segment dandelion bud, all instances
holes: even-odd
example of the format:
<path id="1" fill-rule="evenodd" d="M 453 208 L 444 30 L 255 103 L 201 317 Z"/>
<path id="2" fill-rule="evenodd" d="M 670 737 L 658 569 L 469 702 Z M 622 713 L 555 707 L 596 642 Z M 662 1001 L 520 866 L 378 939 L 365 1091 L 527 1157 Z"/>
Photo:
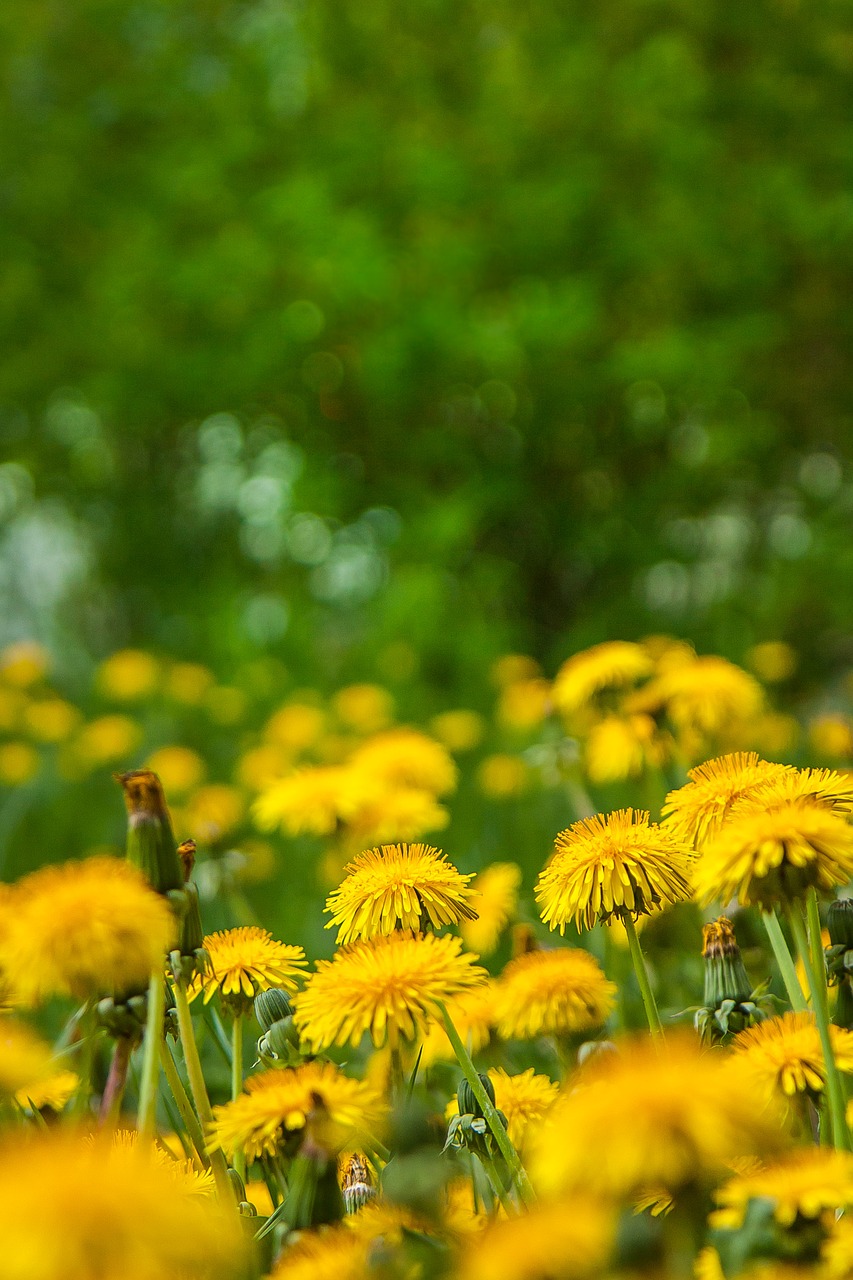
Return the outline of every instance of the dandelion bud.
<path id="1" fill-rule="evenodd" d="M 229 1181 L 238 1203 L 246 1201 L 246 1192 L 244 1182 L 242 1178 L 235 1168 L 229 1167 L 227 1171 Z"/>
<path id="2" fill-rule="evenodd" d="M 356 1152 L 340 1160 L 339 1177 L 346 1213 L 353 1214 L 377 1194 L 376 1187 L 370 1167 L 362 1155 Z"/>
<path id="3" fill-rule="evenodd" d="M 702 954 L 705 964 L 704 1005 L 715 1008 L 725 1000 L 739 1001 L 748 998 L 752 988 L 744 966 L 731 922 L 727 917 L 723 916 L 703 928 L 703 947 Z"/>
<path id="4" fill-rule="evenodd" d="M 275 1023 L 291 1017 L 292 1009 L 290 1002 L 285 992 L 279 988 L 271 988 L 258 993 L 254 1001 L 254 1010 L 257 1020 L 263 1031 L 269 1031 Z"/>
<path id="5" fill-rule="evenodd" d="M 196 842 L 192 839 L 186 839 L 178 846 L 177 851 L 178 856 L 182 869 L 185 883 L 188 883 L 191 875 L 194 868 L 196 856 Z"/>
<path id="6" fill-rule="evenodd" d="M 829 981 L 838 986 L 838 996 L 832 1021 L 838 1026 L 849 1029 L 853 1028 L 853 978 L 850 973 L 853 968 L 853 899 L 837 899 L 829 905 L 827 920 L 831 946 L 825 951 Z"/>
<path id="7" fill-rule="evenodd" d="M 463 1077 L 457 1088 L 457 1104 L 460 1115 L 484 1116 L 481 1107 L 468 1080 Z M 493 1082 L 487 1075 L 479 1073 L 478 1078 L 494 1107 L 495 1101 L 495 1091 Z"/>
<path id="8" fill-rule="evenodd" d="M 835 946 L 843 946 L 845 950 L 853 950 L 853 899 L 845 898 L 833 901 L 828 908 L 827 923 L 831 944 Z"/>
<path id="9" fill-rule="evenodd" d="M 184 872 L 178 854 L 162 787 L 156 774 L 149 770 L 138 770 L 115 776 L 123 789 L 128 815 L 127 860 L 143 873 L 154 888 L 161 893 L 182 889 L 184 885 Z"/>
<path id="10" fill-rule="evenodd" d="M 296 1062 L 300 1057 L 300 1038 L 291 1016 L 275 1022 L 258 1041 L 257 1046 L 259 1056 L 263 1062 Z"/>

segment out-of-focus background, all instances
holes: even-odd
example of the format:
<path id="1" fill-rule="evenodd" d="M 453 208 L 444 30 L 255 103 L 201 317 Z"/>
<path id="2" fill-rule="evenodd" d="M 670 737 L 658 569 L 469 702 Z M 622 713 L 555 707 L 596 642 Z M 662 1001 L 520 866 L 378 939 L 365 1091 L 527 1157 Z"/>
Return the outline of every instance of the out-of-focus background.
<path id="1" fill-rule="evenodd" d="M 744 7 L 701 0 L 619 0 L 387 4 L 380 0 L 7 0 L 0 9 L 0 210 L 4 243 L 0 273 L 0 645 L 35 639 L 48 649 L 56 688 L 75 704 L 88 698 L 95 664 L 126 648 L 208 670 L 211 685 L 272 706 L 306 685 L 323 693 L 364 680 L 389 690 L 397 719 L 424 722 L 446 708 L 488 709 L 492 663 L 507 651 L 533 655 L 549 677 L 569 654 L 601 640 L 670 632 L 739 662 L 761 641 L 788 641 L 797 657 L 787 676 L 792 697 L 832 700 L 853 661 L 851 632 L 853 151 L 849 110 L 853 49 L 847 4 L 760 0 Z M 240 717 L 222 696 L 220 725 L 235 741 Z M 145 740 L 156 748 L 178 733 L 166 716 Z M 69 817 L 69 850 L 86 843 Z"/>

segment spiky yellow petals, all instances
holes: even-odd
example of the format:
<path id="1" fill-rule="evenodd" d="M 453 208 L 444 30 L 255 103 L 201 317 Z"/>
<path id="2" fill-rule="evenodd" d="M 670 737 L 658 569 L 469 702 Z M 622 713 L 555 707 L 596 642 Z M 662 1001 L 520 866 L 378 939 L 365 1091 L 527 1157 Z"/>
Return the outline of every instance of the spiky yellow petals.
<path id="1" fill-rule="evenodd" d="M 791 772 L 787 767 L 762 760 L 755 752 L 737 752 L 708 761 L 688 771 L 689 783 L 668 794 L 662 811 L 666 828 L 678 839 L 699 850 L 718 833 L 728 818 L 734 805 L 762 784 Z"/>
<path id="2" fill-rule="evenodd" d="M 293 1135 L 301 1135 L 313 1110 L 322 1105 L 335 1146 L 340 1149 L 347 1145 L 357 1145 L 360 1137 L 375 1130 L 382 1120 L 383 1107 L 369 1085 L 344 1075 L 333 1063 L 313 1061 L 291 1068 L 274 1069 L 248 1078 L 245 1091 L 233 1101 L 214 1108 L 214 1123 L 210 1135 L 210 1148 L 220 1147 L 230 1159 L 241 1152 L 249 1160 L 278 1153 Z"/>
<path id="3" fill-rule="evenodd" d="M 0 938 L 0 965 L 15 993 L 24 1003 L 33 1004 L 51 995 L 69 995 L 78 999 L 145 990 L 151 971 L 162 962 L 175 937 L 175 921 L 169 906 L 148 884 L 135 868 L 117 858 L 99 857 L 47 867 L 24 878 L 16 885 Z"/>
<path id="4" fill-rule="evenodd" d="M 834 1220 L 837 1211 L 849 1209 L 853 1204 L 853 1155 L 845 1151 L 813 1147 L 793 1152 L 769 1166 L 747 1173 L 737 1175 L 715 1191 L 715 1199 L 719 1207 L 711 1218 L 713 1227 L 734 1230 L 742 1226 L 751 1201 L 760 1200 L 772 1203 L 774 1218 L 784 1227 L 791 1227 L 798 1218 L 822 1221 L 828 1228 Z"/>
<path id="5" fill-rule="evenodd" d="M 787 1012 L 778 1017 L 768 1019 L 739 1033 L 732 1042 L 732 1049 L 743 1058 L 743 1068 L 762 1095 L 775 1091 L 788 1098 L 800 1093 L 819 1094 L 825 1087 L 826 1071 L 817 1024 L 813 1015 L 808 1013 Z M 830 1035 L 837 1066 L 842 1072 L 853 1073 L 853 1032 L 831 1025 Z"/>
<path id="6" fill-rule="evenodd" d="M 515 915 L 522 875 L 520 867 L 514 863 L 498 862 L 487 867 L 475 877 L 471 887 L 475 895 L 476 918 L 462 921 L 460 931 L 466 946 L 479 955 L 489 955 L 495 950 L 503 932 Z"/>
<path id="7" fill-rule="evenodd" d="M 218 932 L 203 939 L 211 963 L 205 973 L 194 978 L 188 993 L 191 1000 L 203 991 L 204 1003 L 208 1003 L 217 991 L 225 997 L 241 997 L 250 1001 L 260 992 L 275 986 L 294 993 L 307 963 L 302 947 L 278 942 L 263 928 L 248 926 Z"/>
<path id="8" fill-rule="evenodd" d="M 666 828 L 650 823 L 648 812 L 627 809 L 582 820 L 557 836 L 553 856 L 538 878 L 536 896 L 543 921 L 562 934 L 570 921 L 587 929 L 613 915 L 630 914 L 633 918 L 690 897 L 691 851 Z"/>
<path id="9" fill-rule="evenodd" d="M 736 897 L 742 905 L 756 904 L 768 909 L 779 903 L 788 903 L 804 898 L 810 886 L 823 893 L 848 881 L 853 873 L 853 830 L 841 816 L 809 800 L 797 800 L 768 811 L 756 809 L 734 814 L 705 849 L 694 870 L 694 886 L 698 901 L 705 906 L 716 900 L 724 903 Z"/>
<path id="10" fill-rule="evenodd" d="M 399 928 L 417 931 L 430 924 L 435 929 L 477 916 L 468 900 L 474 896 L 468 885 L 474 874 L 460 874 L 440 850 L 424 844 L 384 845 L 361 853 L 348 865 L 342 885 L 327 899 L 326 910 L 332 917 L 326 928 L 338 927 L 337 942 L 341 944 L 390 933 Z"/>
<path id="11" fill-rule="evenodd" d="M 461 939 L 445 935 L 416 935 L 399 932 L 352 944 L 338 952 L 332 961 L 321 961 L 294 1003 L 294 1018 L 303 1038 L 317 1054 L 332 1045 L 358 1044 L 366 1032 L 376 1045 L 395 1044 L 422 1034 L 437 1015 L 437 1005 L 485 981 L 485 971 L 475 964 L 476 957 L 462 951 Z"/>
<path id="12" fill-rule="evenodd" d="M 496 1017 L 498 1033 L 504 1039 L 531 1039 L 546 1035 L 564 1035 L 590 1031 L 601 1027 L 614 1007 L 617 987 L 606 978 L 595 958 L 580 948 L 558 948 L 530 952 L 519 956 L 508 963 L 497 986 Z"/>

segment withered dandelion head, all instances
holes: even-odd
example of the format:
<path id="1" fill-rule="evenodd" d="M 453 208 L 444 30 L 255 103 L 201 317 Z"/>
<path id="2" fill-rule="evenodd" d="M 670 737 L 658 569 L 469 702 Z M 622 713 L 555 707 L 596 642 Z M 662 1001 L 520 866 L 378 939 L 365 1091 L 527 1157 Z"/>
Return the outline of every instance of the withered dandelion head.
<path id="1" fill-rule="evenodd" d="M 688 771 L 689 783 L 669 793 L 663 806 L 664 826 L 683 842 L 699 849 L 718 833 L 729 816 L 734 805 L 761 784 L 790 771 L 787 767 L 762 760 L 755 752 L 736 752 L 705 762 Z"/>
<path id="2" fill-rule="evenodd" d="M 573 920 L 578 927 L 591 928 L 596 921 L 606 921 L 613 914 L 636 917 L 690 897 L 691 851 L 664 827 L 650 823 L 648 812 L 627 809 L 582 820 L 556 837 L 554 854 L 538 878 L 536 893 L 543 921 L 563 934 L 566 924 Z"/>
<path id="3" fill-rule="evenodd" d="M 438 1004 L 485 982 L 486 972 L 475 964 L 476 957 L 462 951 L 461 939 L 445 935 L 418 935 L 399 932 L 352 944 L 338 952 L 332 961 L 321 961 L 294 1003 L 294 1018 L 302 1036 L 316 1054 L 333 1045 L 357 1044 L 367 1032 L 378 1047 L 387 1042 L 393 1045 L 424 1033 L 431 1021 L 439 1016 Z"/>
<path id="4" fill-rule="evenodd" d="M 324 1109 L 327 1127 L 338 1149 L 357 1144 L 360 1138 L 373 1133 L 383 1120 L 384 1107 L 368 1083 L 348 1077 L 333 1063 L 313 1061 L 291 1068 L 273 1069 L 248 1078 L 245 1091 L 233 1101 L 214 1108 L 214 1122 L 210 1135 L 210 1147 L 220 1147 L 230 1159 L 241 1152 L 249 1160 L 281 1152 L 292 1139 L 300 1140 L 313 1110 L 319 1105 Z"/>
<path id="5" fill-rule="evenodd" d="M 206 1004 L 218 991 L 225 1000 L 251 1001 L 260 992 L 274 986 L 293 993 L 307 965 L 302 947 L 278 942 L 264 929 L 252 925 L 219 932 L 205 937 L 203 944 L 211 963 L 203 974 L 194 978 L 188 994 L 191 1000 L 202 992 Z"/>
<path id="6" fill-rule="evenodd" d="M 359 854 L 347 867 L 345 878 L 340 886 L 327 900 L 326 911 L 333 917 L 326 927 L 338 927 L 338 944 L 390 933 L 399 928 L 417 931 L 430 924 L 435 929 L 477 916 L 469 901 L 474 895 L 468 884 L 474 874 L 460 874 L 440 850 L 421 843 L 382 846 Z"/>
<path id="7" fill-rule="evenodd" d="M 505 1039 L 533 1039 L 539 1036 L 575 1034 L 601 1028 L 614 1007 L 617 987 L 605 977 L 596 959 L 589 953 L 577 947 L 527 952 L 508 963 L 497 985 L 496 1016 L 498 1034 Z"/>
<path id="8" fill-rule="evenodd" d="M 0 965 L 16 994 L 26 1003 L 36 1003 L 52 994 L 67 995 L 80 999 L 145 989 L 152 969 L 162 963 L 175 937 L 176 923 L 169 907 L 135 868 L 120 860 L 102 855 L 82 861 L 47 867 L 22 879 L 14 890 L 14 908 L 6 919 L 0 940 Z"/>
<path id="9" fill-rule="evenodd" d="M 749 808 L 744 812 L 737 810 L 705 849 L 694 870 L 694 886 L 697 899 L 703 906 L 717 900 L 724 903 L 736 897 L 742 905 L 756 904 L 765 909 L 803 899 L 810 887 L 823 893 L 848 881 L 853 873 L 853 830 L 841 816 L 809 800 L 797 800 L 768 811 Z"/>

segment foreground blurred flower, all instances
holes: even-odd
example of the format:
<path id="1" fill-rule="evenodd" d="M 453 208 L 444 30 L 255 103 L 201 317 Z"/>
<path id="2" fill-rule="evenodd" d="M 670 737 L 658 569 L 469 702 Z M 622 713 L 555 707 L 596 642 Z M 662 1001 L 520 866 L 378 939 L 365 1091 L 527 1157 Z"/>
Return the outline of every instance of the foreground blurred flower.
<path id="1" fill-rule="evenodd" d="M 0 1238 L 3 1242 L 3 1280 L 91 1280 L 151 1280 L 180 1275 L 181 1280 L 230 1280 L 241 1273 L 245 1250 L 237 1216 L 223 1212 L 213 1197 L 198 1195 L 144 1148 L 89 1142 L 76 1135 L 56 1131 L 31 1136 L 28 1141 L 6 1141 L 0 1157 Z"/>
<path id="2" fill-rule="evenodd" d="M 732 1042 L 732 1049 L 743 1058 L 743 1067 L 764 1095 L 776 1090 L 789 1099 L 798 1093 L 806 1093 L 816 1099 L 826 1086 L 826 1071 L 817 1024 L 812 1014 L 790 1012 L 771 1018 L 738 1034 Z M 853 1033 L 831 1025 L 830 1036 L 836 1062 L 841 1071 L 853 1074 Z"/>
<path id="3" fill-rule="evenodd" d="M 605 921 L 614 913 L 635 917 L 690 897 L 691 852 L 665 828 L 650 823 L 648 812 L 627 809 L 582 820 L 556 837 L 554 854 L 538 878 L 536 893 L 544 923 L 563 934 L 567 923 L 573 920 L 578 928 L 591 928 L 598 920 Z"/>
<path id="4" fill-rule="evenodd" d="M 286 1246 L 270 1275 L 270 1280 L 363 1280 L 370 1272 L 370 1240 L 341 1225 L 321 1231 L 306 1231 L 301 1233 L 295 1243 Z"/>
<path id="5" fill-rule="evenodd" d="M 706 848 L 694 871 L 694 884 L 697 898 L 703 906 L 717 900 L 725 903 L 736 897 L 742 905 L 757 904 L 769 911 L 777 903 L 789 904 L 804 898 L 812 886 L 822 893 L 848 881 L 853 873 L 853 831 L 842 817 L 807 799 L 783 804 L 775 810 L 735 813 Z"/>
<path id="6" fill-rule="evenodd" d="M 571 715 L 589 706 L 597 696 L 608 690 L 627 688 L 652 673 L 653 661 L 641 646 L 632 642 L 610 641 L 595 646 L 575 655 L 566 661 L 557 673 L 552 692 L 554 704 L 564 715 Z"/>
<path id="7" fill-rule="evenodd" d="M 663 808 L 664 826 L 680 841 L 700 849 L 712 838 L 717 835 L 728 818 L 733 805 L 761 784 L 790 770 L 785 766 L 764 761 L 754 752 L 738 752 L 705 762 L 688 771 L 689 783 L 667 795 Z"/>
<path id="8" fill-rule="evenodd" d="M 558 1277 L 562 1280 L 600 1274 L 608 1259 L 614 1242 L 615 1222 L 613 1211 L 601 1202 L 585 1196 L 575 1196 L 571 1201 L 535 1208 L 522 1216 L 491 1222 L 482 1233 L 469 1241 L 459 1262 L 457 1274 L 460 1280 L 541 1280 L 545 1277 Z"/>
<path id="9" fill-rule="evenodd" d="M 15 991 L 25 1003 L 35 1003 L 52 994 L 69 995 L 82 1000 L 96 995 L 121 994 L 146 988 L 151 971 L 161 964 L 175 937 L 175 920 L 165 900 L 151 889 L 140 873 L 126 862 L 108 857 L 94 857 L 82 862 L 47 867 L 24 878 L 15 888 L 11 907 L 0 941 L 0 964 Z"/>
<path id="10" fill-rule="evenodd" d="M 534 1132 L 560 1095 L 559 1087 L 549 1077 L 535 1073 L 533 1067 L 517 1075 L 509 1074 L 499 1068 L 489 1070 L 488 1076 L 494 1086 L 496 1107 L 507 1118 L 509 1138 L 520 1153 L 529 1134 Z M 458 1113 L 458 1104 L 455 1097 L 446 1112 L 447 1119 Z"/>
<path id="11" fill-rule="evenodd" d="M 332 1045 L 357 1044 L 368 1031 L 375 1045 L 411 1040 L 425 1031 L 431 1019 L 439 1016 L 436 1005 L 484 982 L 487 974 L 474 963 L 477 957 L 461 952 L 461 939 L 445 935 L 397 933 L 357 943 L 339 951 L 332 961 L 321 961 L 294 1003 L 294 1018 L 301 1034 L 316 1054 Z"/>
<path id="12" fill-rule="evenodd" d="M 382 1103 L 367 1083 L 346 1077 L 333 1063 L 313 1061 L 293 1068 L 274 1069 L 248 1078 L 245 1091 L 233 1101 L 214 1108 L 214 1123 L 210 1136 L 210 1146 L 220 1146 L 230 1159 L 241 1153 L 250 1161 L 265 1155 L 276 1155 L 295 1134 L 300 1138 L 310 1115 L 319 1102 L 325 1110 L 336 1148 L 358 1145 L 359 1139 L 375 1132 L 384 1115 Z"/>
<path id="13" fill-rule="evenodd" d="M 338 944 L 390 933 L 399 928 L 417 931 L 428 923 L 435 929 L 467 919 L 475 919 L 477 914 L 467 900 L 475 895 L 468 885 L 474 874 L 461 874 L 439 849 L 418 843 L 382 846 L 359 854 L 347 867 L 344 882 L 326 901 L 326 910 L 332 917 L 326 928 L 338 926 Z"/>
<path id="14" fill-rule="evenodd" d="M 476 918 L 462 921 L 460 931 L 466 946 L 479 955 L 489 955 L 495 950 L 503 932 L 515 915 L 521 878 L 521 869 L 516 863 L 493 863 L 477 875 L 470 887 L 476 895 Z"/>
<path id="15" fill-rule="evenodd" d="M 307 962 L 302 947 L 278 942 L 263 928 L 247 926 L 219 932 L 205 937 L 203 943 L 210 962 L 207 972 L 194 978 L 188 992 L 190 1001 L 203 992 L 205 1005 L 217 991 L 226 999 L 235 997 L 241 1001 L 252 1001 L 257 994 L 272 987 L 282 988 L 290 993 L 295 991 Z"/>
<path id="16" fill-rule="evenodd" d="M 0 1099 L 15 1095 L 19 1089 L 36 1088 L 49 1079 L 55 1067 L 50 1050 L 32 1030 L 23 1023 L 6 1015 L 0 1015 Z"/>
<path id="17" fill-rule="evenodd" d="M 737 1073 L 728 1072 L 722 1054 L 701 1051 L 694 1037 L 669 1033 L 665 1047 L 645 1039 L 622 1042 L 617 1054 L 597 1055 L 584 1066 L 570 1093 L 561 1095 L 538 1134 L 531 1136 L 530 1173 L 543 1194 L 578 1189 L 629 1199 L 653 1186 L 672 1193 L 686 1186 L 711 1182 L 738 1156 L 763 1154 L 779 1149 L 785 1141 L 776 1110 L 756 1104 L 754 1088 Z"/>
<path id="18" fill-rule="evenodd" d="M 853 1204 L 853 1154 L 821 1147 L 794 1151 L 769 1167 L 736 1176 L 715 1191 L 714 1196 L 719 1208 L 711 1217 L 711 1223 L 716 1228 L 735 1230 L 742 1226 L 751 1200 L 760 1200 L 772 1202 L 774 1218 L 784 1227 L 791 1227 L 798 1217 L 822 1220 L 828 1228 L 834 1219 L 836 1211 L 850 1208 Z"/>
<path id="19" fill-rule="evenodd" d="M 551 950 L 532 951 L 509 962 L 498 983 L 496 1017 L 498 1033 L 504 1039 L 531 1039 L 545 1035 L 560 1036 L 589 1031 L 601 1027 L 614 1007 L 618 987 L 607 979 L 593 956 L 580 948 L 559 948 Z"/>

